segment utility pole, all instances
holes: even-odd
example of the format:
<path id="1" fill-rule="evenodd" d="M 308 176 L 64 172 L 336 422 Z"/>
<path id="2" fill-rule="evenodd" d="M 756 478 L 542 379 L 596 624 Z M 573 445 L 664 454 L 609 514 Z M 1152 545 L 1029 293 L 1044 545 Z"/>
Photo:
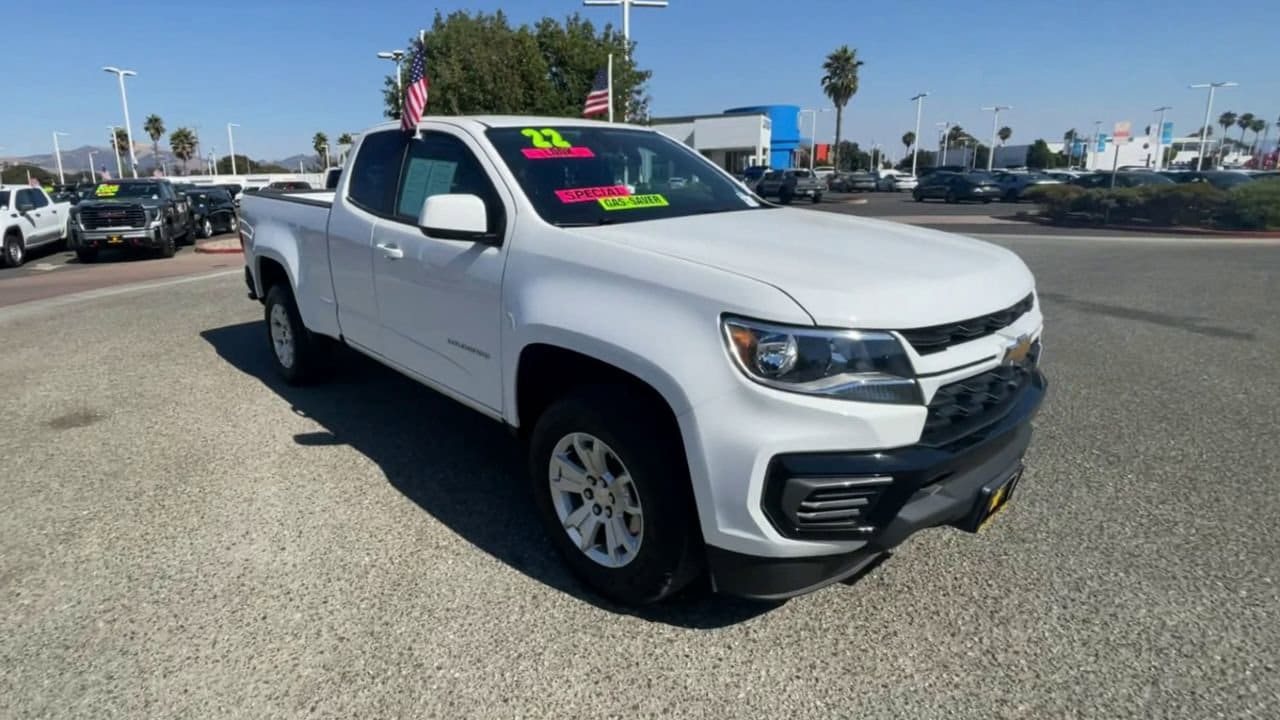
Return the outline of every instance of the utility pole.
<path id="1" fill-rule="evenodd" d="M 118 144 L 116 131 L 118 126 L 110 125 L 108 127 L 112 144 L 113 152 L 117 161 L 117 179 L 123 179 L 122 161 Z"/>
<path id="2" fill-rule="evenodd" d="M 910 100 L 917 102 L 917 109 L 914 136 L 915 140 L 912 144 L 912 176 L 916 178 L 917 168 L 917 161 L 918 147 L 920 139 L 920 130 L 923 100 L 929 94 L 926 92 L 920 92 Z"/>
<path id="3" fill-rule="evenodd" d="M 1189 85 L 1190 89 L 1196 89 L 1209 88 L 1204 123 L 1201 130 L 1200 147 L 1197 159 L 1197 171 L 1202 170 L 1206 146 L 1207 133 L 1211 119 L 1212 107 L 1216 89 L 1220 87 L 1235 87 L 1239 84 L 1235 82 L 1212 82 Z"/>
<path id="4" fill-rule="evenodd" d="M 237 172 L 235 154 L 233 135 L 232 128 L 241 126 L 237 123 L 228 123 L 227 128 L 230 151 L 231 174 L 234 175 L 238 174 Z"/>
<path id="5" fill-rule="evenodd" d="M 97 182 L 97 178 L 96 173 L 94 162 L 94 157 L 95 153 L 92 151 L 88 151 L 89 170 L 90 168 L 91 181 L 95 183 Z"/>
<path id="6" fill-rule="evenodd" d="M 936 123 L 935 125 L 942 128 L 941 157 L 939 161 L 934 166 L 942 166 L 946 164 L 949 142 L 949 130 L 951 126 L 950 121 Z"/>
<path id="7" fill-rule="evenodd" d="M 66 136 L 69 134 L 64 132 L 54 131 L 52 134 L 60 185 L 61 184 L 65 183 L 63 167 L 58 138 L 60 136 Z"/>
<path id="8" fill-rule="evenodd" d="M 988 173 L 992 170 L 999 125 L 998 121 L 999 113 L 1003 110 L 1011 110 L 1013 106 L 1006 106 L 997 105 L 993 106 L 980 108 L 984 111 L 993 111 L 993 127 L 991 143 L 989 149 L 987 168 Z M 976 146 L 975 148 L 975 169 L 976 167 Z"/>
<path id="9" fill-rule="evenodd" d="M 136 76 L 137 72 L 130 70 L 124 70 L 110 66 L 102 68 L 106 72 L 116 74 L 119 82 L 119 86 L 121 94 L 127 140 L 129 145 L 129 155 L 133 177 L 137 179 L 137 162 L 134 150 L 134 145 L 132 141 L 132 135 L 124 79 L 127 76 Z"/>

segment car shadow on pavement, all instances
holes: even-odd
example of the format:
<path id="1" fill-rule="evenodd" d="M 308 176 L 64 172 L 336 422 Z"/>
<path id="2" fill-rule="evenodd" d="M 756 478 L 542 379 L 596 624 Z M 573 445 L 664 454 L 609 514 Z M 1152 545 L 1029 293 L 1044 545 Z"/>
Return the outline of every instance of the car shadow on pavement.
<path id="1" fill-rule="evenodd" d="M 288 386 L 275 374 L 261 323 L 244 323 L 204 331 L 200 334 L 226 362 L 260 382 L 291 405 L 292 411 L 316 421 L 324 430 L 296 435 L 293 440 L 302 446 L 349 445 L 378 465 L 394 488 L 467 541 L 529 577 L 606 610 L 682 627 L 706 629 L 733 625 L 772 610 L 781 604 L 711 595 L 704 583 L 659 606 L 637 609 L 616 605 L 584 589 L 564 568 L 534 514 L 521 444 L 505 427 L 357 353 L 343 349 L 335 354 L 333 371 L 327 381 L 307 387 Z"/>

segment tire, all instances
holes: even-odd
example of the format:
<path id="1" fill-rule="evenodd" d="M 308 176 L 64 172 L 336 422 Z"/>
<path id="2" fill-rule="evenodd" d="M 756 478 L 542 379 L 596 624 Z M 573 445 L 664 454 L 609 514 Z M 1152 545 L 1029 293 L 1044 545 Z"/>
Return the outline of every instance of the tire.
<path id="1" fill-rule="evenodd" d="M 206 216 L 199 226 L 197 236 L 201 238 L 210 238 L 214 233 L 214 228 L 210 219 Z"/>
<path id="2" fill-rule="evenodd" d="M 75 252 L 78 261 L 84 264 L 87 264 L 96 262 L 98 256 L 98 252 L 96 249 L 88 248 L 77 248 Z"/>
<path id="3" fill-rule="evenodd" d="M 232 233 L 237 233 L 239 225 L 237 216 L 233 213 L 229 218 L 227 225 L 227 232 Z"/>
<path id="4" fill-rule="evenodd" d="M 791 203 L 793 199 L 793 195 L 784 190 L 780 192 L 778 198 L 780 203 L 785 205 Z"/>
<path id="5" fill-rule="evenodd" d="M 162 231 L 161 244 L 157 251 L 159 256 L 163 258 L 171 258 L 175 256 L 176 252 L 176 242 L 173 236 L 171 228 L 167 231 Z"/>
<path id="6" fill-rule="evenodd" d="M 953 204 L 958 203 L 958 198 L 954 191 L 949 190 L 946 194 L 944 199 L 946 203 Z"/>
<path id="7" fill-rule="evenodd" d="M 1008 203 L 1014 203 L 1018 202 L 1018 199 L 1016 190 L 1011 190 L 1002 195 L 1002 201 Z"/>
<path id="8" fill-rule="evenodd" d="M 913 191 L 912 196 L 915 202 L 923 202 L 924 199 L 922 194 L 917 191 Z"/>
<path id="9" fill-rule="evenodd" d="M 4 238 L 3 244 L 0 248 L 0 265 L 13 268 L 21 266 L 25 260 L 25 244 L 21 235 L 16 232 L 7 234 Z"/>
<path id="10" fill-rule="evenodd" d="M 654 604 L 677 593 L 701 574 L 704 556 L 684 453 L 678 439 L 678 432 L 649 401 L 623 385 L 582 387 L 556 402 L 537 420 L 529 444 L 529 467 L 536 508 L 552 542 L 573 574 L 592 591 L 623 605 Z M 591 457 L 604 457 L 604 471 L 598 470 Z M 623 534 L 638 545 L 612 541 Z M 582 483 L 569 481 L 575 471 Z M 640 512 L 632 515 L 625 507 L 633 507 Z M 580 456 L 578 447 L 589 451 Z"/>
<path id="11" fill-rule="evenodd" d="M 317 379 L 324 360 L 324 346 L 303 324 L 292 293 L 287 285 L 275 284 L 268 290 L 264 303 L 264 317 L 268 344 L 276 371 L 285 382 L 291 385 L 305 385 Z"/>
<path id="12" fill-rule="evenodd" d="M 822 193 L 816 193 L 812 196 L 811 200 L 813 204 L 819 204 L 822 199 Z"/>

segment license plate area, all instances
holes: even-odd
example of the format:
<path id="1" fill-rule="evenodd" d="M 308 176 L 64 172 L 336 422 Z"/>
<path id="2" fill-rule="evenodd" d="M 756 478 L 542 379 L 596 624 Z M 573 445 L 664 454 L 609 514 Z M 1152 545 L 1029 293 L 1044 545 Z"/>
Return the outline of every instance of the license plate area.
<path id="1" fill-rule="evenodd" d="M 124 240 L 122 236 L 118 235 L 112 235 L 107 238 L 107 244 L 123 244 Z"/>
<path id="2" fill-rule="evenodd" d="M 1003 479 L 986 485 L 980 488 L 973 508 L 968 518 L 959 527 L 965 531 L 975 533 L 979 532 L 992 522 L 995 518 L 1008 504 L 1023 473 L 1023 469 L 1020 465 L 1015 471 Z"/>

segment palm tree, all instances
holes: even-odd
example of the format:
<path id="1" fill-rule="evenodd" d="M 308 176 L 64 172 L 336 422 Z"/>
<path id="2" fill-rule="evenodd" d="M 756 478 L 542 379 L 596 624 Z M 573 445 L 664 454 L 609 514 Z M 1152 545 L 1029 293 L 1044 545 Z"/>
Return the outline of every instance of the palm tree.
<path id="1" fill-rule="evenodd" d="M 1004 126 L 999 129 L 997 134 L 1002 146 L 1007 143 L 1008 139 L 1011 137 L 1013 130 L 1008 126 Z"/>
<path id="2" fill-rule="evenodd" d="M 353 144 L 353 138 L 351 134 L 347 132 L 344 132 L 338 137 L 337 142 L 340 145 L 349 145 Z"/>
<path id="3" fill-rule="evenodd" d="M 322 132 L 316 132 L 313 138 L 313 148 L 317 154 L 322 171 L 325 169 L 325 162 L 324 153 L 327 149 L 328 145 L 328 139 L 326 134 Z"/>
<path id="4" fill-rule="evenodd" d="M 1260 135 L 1263 131 L 1269 128 L 1268 122 L 1259 117 L 1256 117 L 1251 120 L 1249 130 L 1255 134 L 1254 142 L 1251 148 L 1251 155 L 1255 154 L 1258 148 Z M 1265 144 L 1265 138 L 1263 135 L 1263 141 Z"/>
<path id="5" fill-rule="evenodd" d="M 833 163 L 839 169 L 838 150 L 841 138 L 843 110 L 851 98 L 857 93 L 859 84 L 858 70 L 864 63 L 857 59 L 856 50 L 843 45 L 828 55 L 823 65 L 824 74 L 820 82 L 825 93 L 832 101 L 836 111 L 836 125 Z"/>
<path id="6" fill-rule="evenodd" d="M 116 127 L 114 130 L 113 146 L 118 157 L 121 161 L 128 156 L 128 150 L 130 146 L 130 141 L 128 132 L 123 127 Z"/>
<path id="7" fill-rule="evenodd" d="M 955 145 L 967 140 L 971 137 L 961 126 L 955 125 L 950 128 L 947 135 L 947 139 L 949 144 Z"/>
<path id="8" fill-rule="evenodd" d="M 169 137 L 171 149 L 174 155 L 182 162 L 183 174 L 187 174 L 187 163 L 194 155 L 194 150 L 198 141 L 196 134 L 188 128 L 181 127 L 170 133 Z"/>
<path id="9" fill-rule="evenodd" d="M 1241 129 L 1240 139 L 1237 147 L 1244 148 L 1244 136 L 1246 131 L 1250 129 L 1255 117 L 1252 113 L 1246 112 L 1240 115 L 1236 121 L 1236 125 Z"/>
<path id="10" fill-rule="evenodd" d="M 904 145 L 908 150 L 914 145 L 916 140 L 916 136 L 914 132 L 908 131 L 902 136 L 901 140 Z"/>
<path id="11" fill-rule="evenodd" d="M 160 165 L 158 145 L 158 141 L 165 134 L 165 127 L 162 118 L 155 114 L 149 114 L 144 122 L 144 130 L 153 142 L 153 163 L 155 168 L 159 169 Z"/>

